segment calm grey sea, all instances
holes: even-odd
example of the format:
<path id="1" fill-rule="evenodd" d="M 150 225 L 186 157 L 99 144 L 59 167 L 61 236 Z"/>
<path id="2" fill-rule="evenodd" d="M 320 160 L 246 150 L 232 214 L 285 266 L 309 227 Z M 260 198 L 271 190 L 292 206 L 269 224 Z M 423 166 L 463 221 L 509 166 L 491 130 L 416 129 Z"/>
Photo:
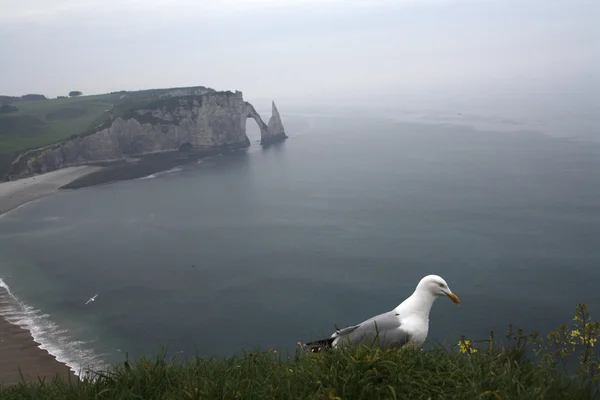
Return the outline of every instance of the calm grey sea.
<path id="1" fill-rule="evenodd" d="M 431 316 L 430 339 L 455 343 L 462 333 L 474 339 L 487 337 L 490 328 L 503 332 L 510 322 L 527 330 L 547 331 L 571 318 L 577 302 L 589 303 L 597 318 L 600 312 L 600 145 L 511 129 L 497 132 L 477 130 L 466 125 L 405 123 L 367 116 L 326 117 L 290 115 L 286 121 L 291 138 L 281 145 L 263 149 L 254 143 L 250 149 L 212 158 L 152 176 L 63 193 L 27 205 L 0 218 L 0 285 L 11 290 L 11 301 L 0 312 L 30 328 L 38 340 L 72 366 L 122 361 L 126 353 L 156 355 L 161 347 L 188 355 L 228 355 L 267 347 L 293 351 L 296 343 L 330 334 L 335 325 L 352 324 L 392 308 L 409 295 L 422 275 L 441 274 L 463 301 L 459 308 L 445 298 L 436 302 Z M 96 302 L 83 304 L 97 292 Z"/>

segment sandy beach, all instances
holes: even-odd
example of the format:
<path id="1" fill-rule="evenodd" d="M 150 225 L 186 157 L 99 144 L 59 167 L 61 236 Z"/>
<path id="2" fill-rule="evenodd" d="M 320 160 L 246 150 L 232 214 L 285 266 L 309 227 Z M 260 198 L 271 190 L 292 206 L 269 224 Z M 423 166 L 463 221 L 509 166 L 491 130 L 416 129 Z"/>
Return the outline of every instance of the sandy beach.
<path id="1" fill-rule="evenodd" d="M 34 381 L 39 377 L 44 378 L 47 382 L 53 379 L 57 376 L 63 379 L 71 379 L 71 382 L 77 382 L 78 378 L 74 374 L 66 365 L 57 361 L 55 357 L 51 355 L 45 350 L 39 348 L 39 343 L 35 342 L 33 338 L 29 332 L 16 325 L 10 323 L 0 317 L 0 388 L 17 383 L 21 382 L 21 372 L 27 381 Z"/>
<path id="2" fill-rule="evenodd" d="M 103 167 L 89 166 L 76 166 L 62 169 L 35 176 L 14 181 L 0 183 L 0 215 L 31 201 L 56 193 L 60 187 L 69 183 L 78 178 L 101 169 Z"/>

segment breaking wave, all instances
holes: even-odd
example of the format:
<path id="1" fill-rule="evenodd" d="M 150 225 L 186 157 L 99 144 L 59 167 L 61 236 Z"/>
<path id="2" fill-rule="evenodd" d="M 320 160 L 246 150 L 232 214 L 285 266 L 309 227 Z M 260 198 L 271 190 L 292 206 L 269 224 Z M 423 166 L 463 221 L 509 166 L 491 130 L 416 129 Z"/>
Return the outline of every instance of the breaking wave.
<path id="1" fill-rule="evenodd" d="M 160 172 L 139 178 L 137 179 L 142 180 L 153 179 L 158 177 L 161 176 L 175 173 L 183 170 L 183 167 L 174 167 L 176 168 L 168 169 L 170 170 Z"/>
<path id="2" fill-rule="evenodd" d="M 46 350 L 60 362 L 66 364 L 78 377 L 85 369 L 100 370 L 105 369 L 106 365 L 103 361 L 101 355 L 95 353 L 89 346 L 90 341 L 78 341 L 69 336 L 69 332 L 59 327 L 51 320 L 49 315 L 22 302 L 12 293 L 8 285 L 0 277 L 0 316 L 10 323 L 17 325 L 29 331 L 36 342 L 40 344 L 40 348 Z"/>

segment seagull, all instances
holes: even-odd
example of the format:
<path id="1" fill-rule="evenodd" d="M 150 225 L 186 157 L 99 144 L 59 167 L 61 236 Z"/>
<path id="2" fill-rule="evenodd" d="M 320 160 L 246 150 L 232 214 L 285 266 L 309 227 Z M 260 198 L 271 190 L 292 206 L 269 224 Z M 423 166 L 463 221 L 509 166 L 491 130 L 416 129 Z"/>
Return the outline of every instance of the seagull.
<path id="1" fill-rule="evenodd" d="M 305 344 L 311 352 L 319 352 L 326 348 L 335 348 L 344 345 L 375 345 L 379 347 L 401 347 L 407 345 L 420 346 L 426 341 L 429 325 L 429 313 L 434 302 L 438 297 L 446 296 L 456 304 L 460 304 L 459 297 L 452 292 L 444 279 L 436 275 L 428 275 L 421 279 L 413 294 L 392 310 L 369 319 L 359 324 L 336 330 L 329 338 L 307 343 Z"/>
<path id="2" fill-rule="evenodd" d="M 85 305 L 86 305 L 91 302 L 95 301 L 95 300 L 98 295 L 98 293 L 95 294 L 95 295 L 91 297 L 88 301 L 86 301 Z"/>

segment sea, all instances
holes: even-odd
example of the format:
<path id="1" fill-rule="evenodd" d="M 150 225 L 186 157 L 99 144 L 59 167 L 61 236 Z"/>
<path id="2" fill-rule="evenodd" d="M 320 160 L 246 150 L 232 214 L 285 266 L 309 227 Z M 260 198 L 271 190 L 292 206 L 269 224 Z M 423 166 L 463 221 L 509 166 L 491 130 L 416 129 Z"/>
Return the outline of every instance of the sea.
<path id="1" fill-rule="evenodd" d="M 390 310 L 411 294 L 419 280 L 427 274 L 440 274 L 462 301 L 459 307 L 443 297 L 435 303 L 430 318 L 429 344 L 453 346 L 463 334 L 472 339 L 487 339 L 492 329 L 499 338 L 511 324 L 527 331 L 547 332 L 572 319 L 577 303 L 589 304 L 593 317 L 600 317 L 600 144 L 592 129 L 579 136 L 564 125 L 534 124 L 491 114 L 452 112 L 337 109 L 286 110 L 280 105 L 289 140 L 263 149 L 258 143 L 258 128 L 249 122 L 250 149 L 226 153 L 143 177 L 59 193 L 25 205 L 0 217 L 0 315 L 30 330 L 40 344 L 74 369 L 99 368 L 141 355 L 152 357 L 164 352 L 186 358 L 233 355 L 276 349 L 282 354 L 293 354 L 298 343 L 330 335 L 335 328 L 358 323 L 376 314 Z"/>

